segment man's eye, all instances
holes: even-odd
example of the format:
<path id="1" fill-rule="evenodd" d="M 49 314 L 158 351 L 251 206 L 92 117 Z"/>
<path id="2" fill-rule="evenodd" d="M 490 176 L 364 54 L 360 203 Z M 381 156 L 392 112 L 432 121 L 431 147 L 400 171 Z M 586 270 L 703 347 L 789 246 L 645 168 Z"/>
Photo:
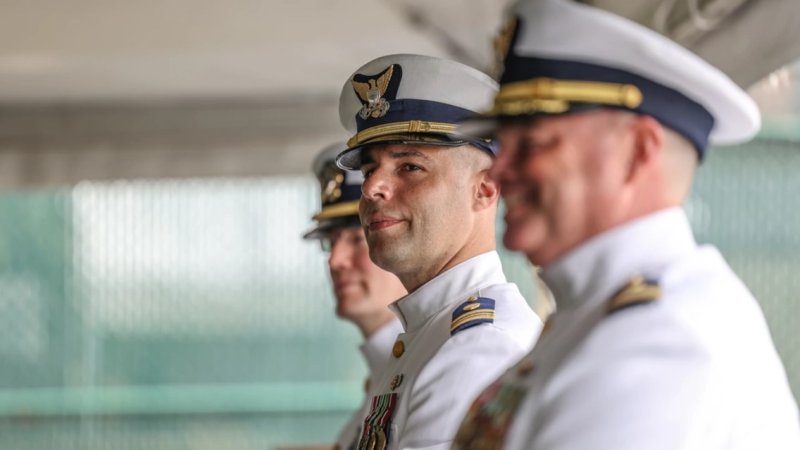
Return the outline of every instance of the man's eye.
<path id="1" fill-rule="evenodd" d="M 521 141 L 521 150 L 527 153 L 538 153 L 550 149 L 559 143 L 559 138 L 556 136 L 549 136 L 545 137 L 526 138 Z"/>
<path id="2" fill-rule="evenodd" d="M 362 167 L 361 172 L 365 179 L 367 178 L 374 172 L 374 168 L 372 167 Z"/>
<path id="3" fill-rule="evenodd" d="M 518 156 L 527 156 L 535 153 L 542 147 L 532 142 L 521 142 L 518 148 Z"/>
<path id="4" fill-rule="evenodd" d="M 515 159 L 520 160 L 536 155 L 545 151 L 551 146 L 550 142 L 539 142 L 526 139 L 518 142 L 514 153 Z"/>
<path id="5" fill-rule="evenodd" d="M 402 165 L 402 170 L 405 171 L 417 171 L 421 170 L 421 167 L 414 164 L 407 163 Z"/>

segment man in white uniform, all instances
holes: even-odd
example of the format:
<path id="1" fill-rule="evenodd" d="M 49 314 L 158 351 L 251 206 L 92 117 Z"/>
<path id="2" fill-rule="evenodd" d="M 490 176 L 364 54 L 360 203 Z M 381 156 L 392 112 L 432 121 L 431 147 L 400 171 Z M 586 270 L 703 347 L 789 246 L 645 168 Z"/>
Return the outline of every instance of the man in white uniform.
<path id="1" fill-rule="evenodd" d="M 800 449 L 797 407 L 758 304 L 714 247 L 697 245 L 681 205 L 689 191 L 695 169 L 709 144 L 727 144 L 748 141 L 758 130 L 760 119 L 756 104 L 723 73 L 663 36 L 599 9 L 563 0 L 522 1 L 512 9 L 514 18 L 497 41 L 497 48 L 506 55 L 501 87 L 489 116 L 494 116 L 501 149 L 491 173 L 500 183 L 507 206 L 505 246 L 523 252 L 532 263 L 543 266 L 542 277 L 553 291 L 558 306 L 534 350 L 477 398 L 459 430 L 453 449 L 562 450 L 637 450 Z"/>
<path id="2" fill-rule="evenodd" d="M 336 312 L 337 316 L 356 325 L 364 338 L 360 350 L 367 364 L 369 372 L 365 390 L 378 380 L 391 355 L 391 348 L 397 336 L 402 330 L 400 323 L 388 308 L 388 304 L 406 294 L 404 287 L 394 275 L 379 268 L 370 260 L 366 240 L 358 219 L 358 206 L 363 178 L 360 172 L 342 170 L 335 165 L 335 157 L 347 147 L 341 142 L 324 148 L 313 162 L 313 169 L 320 183 L 322 209 L 313 217 L 318 227 L 305 234 L 304 239 L 318 239 L 329 253 L 328 265 L 336 301 Z M 369 398 L 365 397 L 363 404 L 340 433 L 335 448 L 345 450 L 354 448 Z"/>
<path id="3" fill-rule="evenodd" d="M 371 260 L 399 277 L 410 294 L 390 306 L 405 327 L 394 346 L 383 380 L 373 385 L 371 406 L 364 420 L 358 449 L 364 450 L 407 449 L 448 449 L 458 425 L 473 397 L 529 350 L 542 325 L 513 284 L 506 281 L 495 247 L 494 223 L 499 192 L 497 184 L 487 176 L 494 152 L 493 142 L 454 132 L 456 122 L 488 106 L 496 90 L 496 82 L 477 70 L 455 62 L 418 55 L 393 55 L 376 59 L 359 68 L 345 83 L 340 99 L 340 117 L 345 127 L 354 135 L 337 161 L 342 168 L 361 169 L 365 176 L 360 207 L 360 219 L 367 238 Z"/>

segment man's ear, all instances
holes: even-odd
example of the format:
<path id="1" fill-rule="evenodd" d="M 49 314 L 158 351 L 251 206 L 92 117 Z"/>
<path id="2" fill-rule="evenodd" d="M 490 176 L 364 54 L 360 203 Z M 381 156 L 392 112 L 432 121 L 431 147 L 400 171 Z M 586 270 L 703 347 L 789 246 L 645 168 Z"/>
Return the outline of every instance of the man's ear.
<path id="1" fill-rule="evenodd" d="M 498 182 L 489 176 L 489 168 L 481 171 L 476 175 L 477 179 L 475 193 L 474 204 L 477 210 L 484 209 L 495 205 L 499 199 L 500 190 Z"/>
<path id="2" fill-rule="evenodd" d="M 648 170 L 654 164 L 658 164 L 665 146 L 665 136 L 663 127 L 655 118 L 648 116 L 638 116 L 631 124 L 633 135 L 633 151 L 630 160 L 626 182 L 630 182 L 643 176 L 647 176 Z"/>

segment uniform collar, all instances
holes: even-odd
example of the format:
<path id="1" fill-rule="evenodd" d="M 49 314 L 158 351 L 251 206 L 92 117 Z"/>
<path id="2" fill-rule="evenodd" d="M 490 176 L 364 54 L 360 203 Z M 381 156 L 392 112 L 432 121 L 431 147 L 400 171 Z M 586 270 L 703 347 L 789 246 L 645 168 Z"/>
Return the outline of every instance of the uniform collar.
<path id="1" fill-rule="evenodd" d="M 687 218 L 682 208 L 676 207 L 656 212 L 614 228 L 591 239 L 557 260 L 542 271 L 542 278 L 553 292 L 558 311 L 572 309 L 588 302 L 602 302 L 609 298 L 635 276 L 640 275 L 657 281 L 661 272 L 666 265 L 697 247 Z"/>
<path id="2" fill-rule="evenodd" d="M 447 306 L 459 301 L 466 301 L 470 295 L 479 295 L 479 290 L 492 285 L 506 283 L 506 279 L 503 273 L 500 258 L 496 251 L 490 251 L 471 258 L 451 268 L 432 279 L 413 292 L 391 304 L 390 307 L 400 319 L 406 332 L 413 332 L 423 325 L 429 318 Z"/>
<path id="3" fill-rule="evenodd" d="M 397 319 L 393 319 L 375 332 L 364 341 L 359 348 L 363 356 L 367 363 L 370 375 L 380 372 L 388 362 L 391 354 L 389 350 L 396 339 L 397 335 L 403 331 L 402 326 Z"/>

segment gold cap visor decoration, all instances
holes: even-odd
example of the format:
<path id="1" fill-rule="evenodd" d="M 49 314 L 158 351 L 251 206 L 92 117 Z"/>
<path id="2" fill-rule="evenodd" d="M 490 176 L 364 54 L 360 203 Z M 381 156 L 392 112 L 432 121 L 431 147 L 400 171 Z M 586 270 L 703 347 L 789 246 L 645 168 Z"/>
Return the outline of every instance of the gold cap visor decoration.
<path id="1" fill-rule="evenodd" d="M 348 147 L 354 147 L 368 143 L 389 142 L 394 141 L 417 140 L 436 142 L 435 134 L 447 134 L 454 133 L 457 127 L 455 124 L 433 122 L 418 120 L 410 120 L 408 121 L 398 122 L 374 126 L 359 132 L 349 139 L 347 143 Z"/>
<path id="2" fill-rule="evenodd" d="M 572 103 L 596 104 L 608 106 L 618 106 L 630 109 L 638 107 L 642 101 L 642 94 L 637 86 L 630 84 L 610 83 L 587 81 L 560 80 L 549 78 L 537 78 L 530 80 L 515 82 L 502 85 L 496 98 L 492 109 L 484 115 L 488 117 L 496 117 L 526 115 L 538 113 L 555 114 L 563 113 L 570 110 Z"/>

